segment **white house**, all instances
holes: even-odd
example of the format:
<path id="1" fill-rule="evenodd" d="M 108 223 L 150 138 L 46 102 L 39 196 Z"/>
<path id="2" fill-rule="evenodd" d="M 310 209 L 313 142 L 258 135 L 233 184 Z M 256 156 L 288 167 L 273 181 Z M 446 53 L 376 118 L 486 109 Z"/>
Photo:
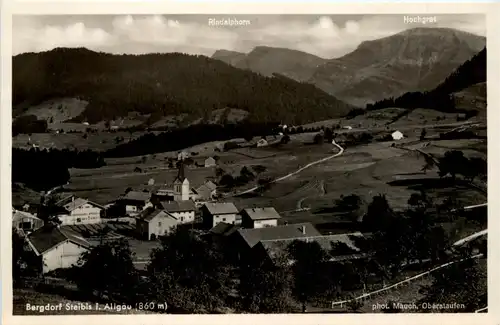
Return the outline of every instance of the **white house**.
<path id="1" fill-rule="evenodd" d="M 278 226 L 278 220 L 282 218 L 277 211 L 272 207 L 265 207 L 261 208 L 250 208 L 244 209 L 240 212 L 242 220 L 242 227 L 247 228 L 255 228 L 274 227 Z"/>
<path id="2" fill-rule="evenodd" d="M 150 240 L 154 240 L 161 236 L 165 235 L 169 233 L 175 229 L 181 223 L 180 219 L 179 219 L 165 211 L 160 209 L 148 208 L 141 213 L 137 218 L 136 223 L 136 230 L 138 234 L 141 239 Z"/>
<path id="3" fill-rule="evenodd" d="M 257 143 L 257 147 L 261 147 L 268 146 L 268 141 L 265 139 L 259 139 Z"/>
<path id="4" fill-rule="evenodd" d="M 182 151 L 180 152 L 179 152 L 177 156 L 177 160 L 180 161 L 188 158 L 189 156 L 189 155 L 186 151 Z"/>
<path id="5" fill-rule="evenodd" d="M 218 223 L 223 222 L 230 224 L 236 224 L 237 221 L 238 211 L 236 207 L 233 203 L 225 202 L 227 203 L 207 203 L 202 206 L 200 210 L 201 216 L 203 220 L 204 226 L 208 229 L 215 227 Z"/>
<path id="6" fill-rule="evenodd" d="M 40 267 L 43 273 L 46 273 L 61 268 L 69 268 L 77 263 L 82 253 L 86 252 L 91 248 L 91 244 L 77 234 L 67 230 L 62 230 L 61 228 L 54 226 L 44 226 L 33 232 L 26 237 L 29 245 L 33 251 L 40 259 Z"/>
<path id="7" fill-rule="evenodd" d="M 57 216 L 61 222 L 61 225 L 97 224 L 101 222 L 101 211 L 105 208 L 100 205 L 82 198 L 78 198 L 72 195 L 55 203 L 57 211 Z"/>
<path id="8" fill-rule="evenodd" d="M 181 223 L 189 223 L 195 221 L 195 217 L 196 207 L 194 202 L 190 200 L 185 201 L 179 201 L 165 202 L 161 202 L 161 206 L 164 211 L 175 218 Z"/>
<path id="9" fill-rule="evenodd" d="M 400 131 L 396 131 L 391 134 L 391 135 L 394 141 L 395 140 L 400 140 L 404 138 L 404 136 Z"/>
<path id="10" fill-rule="evenodd" d="M 13 209 L 13 214 L 12 227 L 16 229 L 22 230 L 25 232 L 30 232 L 35 230 L 43 226 L 44 222 L 32 214 L 28 213 L 29 212 L 20 211 Z"/>
<path id="11" fill-rule="evenodd" d="M 213 157 L 209 157 L 205 159 L 204 164 L 205 167 L 212 167 L 216 165 L 216 162 L 214 158 Z"/>

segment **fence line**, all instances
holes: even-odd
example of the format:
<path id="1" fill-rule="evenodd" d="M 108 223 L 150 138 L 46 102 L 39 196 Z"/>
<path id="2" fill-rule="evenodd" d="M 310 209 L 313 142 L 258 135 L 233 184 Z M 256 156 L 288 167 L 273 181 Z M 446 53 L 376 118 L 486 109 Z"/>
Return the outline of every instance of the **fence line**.
<path id="1" fill-rule="evenodd" d="M 449 262 L 446 263 L 424 272 L 417 275 L 396 283 L 392 285 L 373 291 L 351 299 L 336 302 L 332 302 L 331 307 L 339 306 L 341 307 L 346 304 L 352 301 L 362 300 L 368 298 L 372 296 L 389 290 L 410 282 L 417 279 L 421 278 L 435 271 L 453 264 L 469 259 L 477 258 L 482 256 L 484 254 L 477 254 L 467 258 Z"/>

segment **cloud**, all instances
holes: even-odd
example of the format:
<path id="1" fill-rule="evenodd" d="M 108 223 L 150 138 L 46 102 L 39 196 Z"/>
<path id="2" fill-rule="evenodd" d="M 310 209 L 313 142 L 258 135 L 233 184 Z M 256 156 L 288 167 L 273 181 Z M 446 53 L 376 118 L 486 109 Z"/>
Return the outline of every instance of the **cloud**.
<path id="1" fill-rule="evenodd" d="M 55 19 L 39 16 L 15 16 L 13 34 L 13 54 L 43 51 L 58 47 L 86 47 L 93 50 L 117 53 L 180 52 L 209 55 L 218 49 L 223 49 L 247 52 L 256 46 L 261 45 L 290 48 L 304 51 L 328 58 L 336 57 L 351 51 L 361 42 L 391 35 L 412 27 L 421 27 L 425 25 L 409 25 L 404 23 L 402 15 L 359 16 L 349 20 L 341 16 L 321 17 L 311 20 L 310 16 L 294 17 L 274 16 L 264 19 L 257 17 L 230 17 L 234 19 L 250 19 L 250 25 L 229 27 L 209 26 L 208 19 L 223 17 L 191 16 L 168 17 L 160 15 L 146 16 L 125 16 L 94 16 L 92 21 L 87 17 L 69 17 L 64 21 L 50 21 Z M 485 19 L 477 16 L 469 15 L 440 15 L 435 24 L 429 24 L 424 27 L 452 27 L 485 36 Z"/>

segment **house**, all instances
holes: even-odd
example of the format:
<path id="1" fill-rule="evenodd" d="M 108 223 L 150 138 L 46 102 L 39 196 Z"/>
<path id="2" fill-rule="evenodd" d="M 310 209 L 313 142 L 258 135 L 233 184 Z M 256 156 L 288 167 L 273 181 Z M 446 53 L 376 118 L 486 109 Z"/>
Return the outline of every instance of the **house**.
<path id="1" fill-rule="evenodd" d="M 161 202 L 161 208 L 166 212 L 176 218 L 181 223 L 190 223 L 195 221 L 195 217 L 196 207 L 194 202 L 190 200 L 185 201 L 179 201 L 165 202 Z"/>
<path id="2" fill-rule="evenodd" d="M 250 208 L 244 209 L 240 212 L 242 223 L 242 228 L 250 228 L 275 227 L 278 225 L 278 220 L 282 218 L 277 211 L 272 207 L 264 207 L 262 208 Z"/>
<path id="3" fill-rule="evenodd" d="M 222 250 L 224 255 L 229 258 L 237 258 L 237 252 L 234 251 L 234 248 L 231 242 L 232 239 L 240 227 L 236 225 L 224 222 L 221 222 L 211 229 L 205 234 L 203 235 L 204 239 L 211 243 L 218 245 Z M 233 260 L 236 262 L 238 260 Z"/>
<path id="4" fill-rule="evenodd" d="M 224 203 L 207 203 L 202 206 L 200 210 L 201 216 L 203 220 L 203 223 L 206 229 L 210 229 L 216 226 L 218 223 L 223 222 L 231 224 L 236 224 L 237 214 L 238 216 L 238 210 L 234 204 L 226 202 Z"/>
<path id="5" fill-rule="evenodd" d="M 394 141 L 395 140 L 400 140 L 404 138 L 403 134 L 399 131 L 396 131 L 391 134 L 391 135 Z"/>
<path id="6" fill-rule="evenodd" d="M 189 155 L 186 151 L 182 151 L 178 153 L 177 158 L 178 161 L 181 161 L 188 158 L 189 156 Z"/>
<path id="7" fill-rule="evenodd" d="M 239 229 L 239 226 L 232 224 L 224 222 L 219 222 L 216 226 L 211 229 L 210 229 L 208 233 L 213 236 L 219 236 L 226 237 L 230 236 Z"/>
<path id="8" fill-rule="evenodd" d="M 237 230 L 238 236 L 242 239 L 241 243 L 243 243 L 245 247 L 251 249 L 261 241 L 266 241 L 290 239 L 295 239 L 309 237 L 321 236 L 318 230 L 310 223 L 301 223 L 297 224 L 282 225 L 275 227 L 252 228 L 248 229 L 241 229 Z"/>
<path id="9" fill-rule="evenodd" d="M 151 199 L 151 194 L 148 192 L 130 191 L 120 198 L 119 202 L 125 206 L 125 213 L 131 216 L 135 216 L 145 209 L 152 206 Z"/>
<path id="10" fill-rule="evenodd" d="M 165 211 L 161 209 L 156 209 L 150 207 L 141 212 L 141 214 L 137 217 L 136 224 L 136 231 L 141 239 L 148 240 L 154 240 L 161 236 L 165 235 L 169 233 L 175 229 L 181 222 L 181 221 L 174 216 Z"/>
<path id="11" fill-rule="evenodd" d="M 35 254 L 41 260 L 38 266 L 43 273 L 62 268 L 69 268 L 77 263 L 82 253 L 91 249 L 91 244 L 77 234 L 71 231 L 62 229 L 56 226 L 46 225 L 29 234 L 26 238 L 29 245 Z"/>
<path id="12" fill-rule="evenodd" d="M 216 162 L 214 158 L 213 157 L 209 157 L 205 159 L 204 164 L 205 167 L 212 167 L 216 165 Z"/>
<path id="13" fill-rule="evenodd" d="M 216 184 L 211 181 L 208 181 L 204 183 L 204 184 L 197 188 L 193 190 L 194 194 L 196 195 L 195 199 L 198 201 L 209 201 L 214 199 L 217 193 L 216 192 Z"/>
<path id="14" fill-rule="evenodd" d="M 27 232 L 31 232 L 43 226 L 44 222 L 31 213 L 26 212 L 13 209 L 13 217 L 12 224 L 13 228 Z"/>
<path id="15" fill-rule="evenodd" d="M 356 239 L 365 237 L 359 232 L 353 233 L 328 235 L 310 236 L 293 238 L 285 238 L 274 240 L 261 240 L 258 244 L 254 246 L 254 254 L 258 256 L 272 260 L 279 256 L 283 256 L 288 254 L 287 250 L 289 246 L 293 241 L 298 240 L 308 242 L 316 242 L 329 256 L 329 261 L 336 262 L 362 258 L 363 258 L 369 255 L 362 252 L 356 243 Z M 293 260 L 291 256 L 288 255 L 289 263 L 293 264 Z"/>
<path id="16" fill-rule="evenodd" d="M 268 141 L 265 139 L 259 139 L 256 145 L 258 146 L 256 147 L 261 147 L 268 146 Z"/>
<path id="17" fill-rule="evenodd" d="M 252 228 L 246 229 L 242 228 L 236 231 L 231 237 L 231 245 L 233 249 L 234 258 L 240 259 L 245 258 L 252 258 L 255 253 L 254 247 L 262 241 L 271 241 L 289 239 L 295 239 L 304 237 L 321 236 L 317 229 L 310 223 L 301 223 L 297 224 L 293 224 L 274 227 Z"/>
<path id="18" fill-rule="evenodd" d="M 104 209 L 104 207 L 88 200 L 71 195 L 56 202 L 55 205 L 56 215 L 61 222 L 61 225 L 97 224 L 101 222 L 101 213 Z"/>

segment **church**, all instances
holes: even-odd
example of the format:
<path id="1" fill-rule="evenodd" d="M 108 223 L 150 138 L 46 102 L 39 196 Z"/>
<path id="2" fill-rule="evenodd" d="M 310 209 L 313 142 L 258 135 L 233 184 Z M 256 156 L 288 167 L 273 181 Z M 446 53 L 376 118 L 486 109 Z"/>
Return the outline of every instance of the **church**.
<path id="1" fill-rule="evenodd" d="M 182 160 L 179 162 L 178 173 L 171 185 L 167 184 L 154 193 L 152 198 L 156 203 L 163 202 L 174 201 L 178 202 L 191 200 L 196 202 L 198 206 L 204 203 L 212 201 L 216 195 L 216 184 L 211 181 L 207 181 L 203 184 L 196 188 L 191 187 L 192 185 L 186 176 L 185 171 L 185 165 Z"/>
<path id="2" fill-rule="evenodd" d="M 162 201 L 181 201 L 194 200 L 196 199 L 196 195 L 194 191 L 190 186 L 190 183 L 188 179 L 185 175 L 185 167 L 184 163 L 180 160 L 178 171 L 178 173 L 173 182 L 173 186 L 171 187 L 166 186 L 159 189 L 154 195 L 155 199 Z"/>

